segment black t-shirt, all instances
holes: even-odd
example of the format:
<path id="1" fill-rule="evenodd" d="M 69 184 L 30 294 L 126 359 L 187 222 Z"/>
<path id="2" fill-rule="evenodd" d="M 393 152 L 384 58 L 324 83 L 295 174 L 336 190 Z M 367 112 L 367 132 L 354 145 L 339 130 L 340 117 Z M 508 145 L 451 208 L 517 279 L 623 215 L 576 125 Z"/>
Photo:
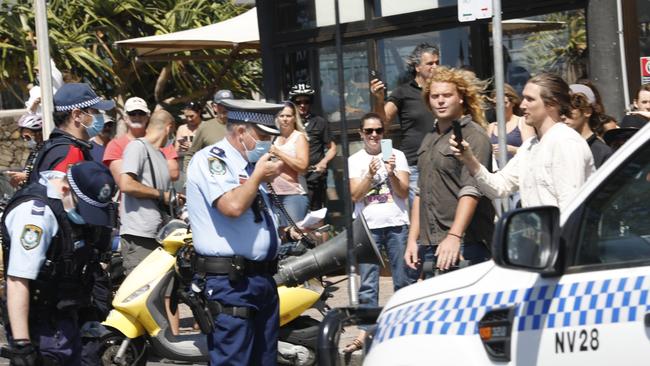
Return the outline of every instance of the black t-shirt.
<path id="1" fill-rule="evenodd" d="M 435 119 L 432 113 L 426 106 L 422 98 L 422 90 L 413 79 L 411 82 L 401 85 L 394 90 L 388 98 L 386 102 L 392 102 L 397 107 L 400 126 L 400 132 L 401 142 L 399 148 L 406 156 L 409 166 L 417 165 L 417 152 L 425 135 L 432 131 Z"/>
<path id="2" fill-rule="evenodd" d="M 593 134 L 586 140 L 589 146 L 593 156 L 594 160 L 595 167 L 598 168 L 610 157 L 613 153 L 612 149 L 601 140 L 594 134 Z"/>
<path id="3" fill-rule="evenodd" d="M 303 117 L 303 121 L 309 140 L 309 166 L 314 165 L 324 158 L 325 154 L 325 150 L 329 145 L 332 140 L 329 130 L 328 122 L 322 117 L 310 114 L 306 117 Z"/>

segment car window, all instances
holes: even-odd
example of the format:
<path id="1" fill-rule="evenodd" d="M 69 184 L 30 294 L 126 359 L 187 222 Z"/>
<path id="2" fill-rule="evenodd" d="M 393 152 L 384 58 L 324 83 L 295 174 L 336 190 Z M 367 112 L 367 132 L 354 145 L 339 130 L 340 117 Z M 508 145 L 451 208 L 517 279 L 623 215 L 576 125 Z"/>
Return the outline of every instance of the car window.
<path id="1" fill-rule="evenodd" d="M 590 199 L 586 202 L 579 237 L 575 265 L 627 263 L 635 261 L 650 260 L 650 143 L 646 143 L 641 149 L 637 150 L 633 157 L 611 175 Z"/>

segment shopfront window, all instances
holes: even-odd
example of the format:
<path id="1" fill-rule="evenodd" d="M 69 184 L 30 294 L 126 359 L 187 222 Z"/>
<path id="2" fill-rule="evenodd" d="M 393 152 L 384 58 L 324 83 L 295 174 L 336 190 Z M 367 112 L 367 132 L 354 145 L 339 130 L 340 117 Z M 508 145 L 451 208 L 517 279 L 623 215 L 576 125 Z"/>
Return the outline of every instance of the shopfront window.
<path id="1" fill-rule="evenodd" d="M 289 31 L 327 26 L 335 24 L 334 0 L 277 0 L 277 23 L 280 27 L 279 31 Z M 339 0 L 340 12 L 340 19 L 341 23 L 345 23 L 364 20 L 365 16 L 364 0 Z"/>
<path id="2" fill-rule="evenodd" d="M 584 9 L 558 12 L 531 17 L 505 20 L 503 24 L 503 42 L 506 82 L 510 84 L 520 93 L 528 79 L 533 75 L 544 71 L 557 73 L 570 83 L 587 76 L 587 44 L 585 14 Z"/>
<path id="3" fill-rule="evenodd" d="M 386 0 L 375 0 L 376 17 L 402 14 L 448 6 L 453 6 L 457 5 L 457 0 L 410 0 L 406 1 Z"/>
<path id="4" fill-rule="evenodd" d="M 410 81 L 413 77 L 407 70 L 407 59 L 417 45 L 425 42 L 440 48 L 440 59 L 441 65 L 456 67 L 470 64 L 469 55 L 469 27 L 461 27 L 453 29 L 396 37 L 382 39 L 377 42 L 381 75 L 388 87 L 389 93 L 400 84 Z"/>
<path id="5" fill-rule="evenodd" d="M 650 1 L 646 0 L 637 0 L 637 10 L 639 26 L 640 58 L 642 70 L 641 69 L 642 84 L 650 83 L 650 60 L 647 58 L 650 58 Z"/>
<path id="6" fill-rule="evenodd" d="M 344 87 L 345 111 L 347 119 L 357 119 L 370 110 L 370 97 L 368 81 L 368 61 L 365 42 L 343 45 L 343 70 L 345 83 Z M 321 87 L 320 92 L 321 104 L 324 116 L 331 122 L 340 121 L 340 115 L 338 85 L 338 69 L 335 47 L 324 47 L 319 50 L 319 67 Z"/>

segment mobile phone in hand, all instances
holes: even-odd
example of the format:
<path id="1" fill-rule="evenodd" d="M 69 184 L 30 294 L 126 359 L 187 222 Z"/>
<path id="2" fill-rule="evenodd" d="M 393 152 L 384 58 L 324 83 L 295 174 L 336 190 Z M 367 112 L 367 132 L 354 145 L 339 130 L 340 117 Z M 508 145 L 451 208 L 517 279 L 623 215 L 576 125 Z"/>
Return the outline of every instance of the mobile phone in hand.
<path id="1" fill-rule="evenodd" d="M 452 127 L 455 141 L 458 145 L 457 147 L 460 151 L 464 151 L 464 147 L 462 144 L 463 139 L 461 126 L 459 121 L 453 121 L 452 123 Z"/>
<path id="2" fill-rule="evenodd" d="M 387 92 L 387 85 L 383 79 L 382 81 L 381 73 L 380 73 L 376 70 L 372 69 L 369 73 L 369 81 L 372 82 L 372 80 L 377 79 L 384 83 L 384 95 L 386 98 Z"/>
<path id="3" fill-rule="evenodd" d="M 392 140 L 390 139 L 381 139 L 380 144 L 381 144 L 382 160 L 385 162 L 389 160 L 391 158 L 392 154 Z"/>

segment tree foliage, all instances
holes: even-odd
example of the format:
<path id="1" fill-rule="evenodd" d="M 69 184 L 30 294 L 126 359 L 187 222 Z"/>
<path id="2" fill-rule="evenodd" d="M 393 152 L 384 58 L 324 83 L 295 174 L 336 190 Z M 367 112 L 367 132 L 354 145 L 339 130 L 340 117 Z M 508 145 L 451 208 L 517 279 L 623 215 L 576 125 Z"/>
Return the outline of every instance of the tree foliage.
<path id="1" fill-rule="evenodd" d="M 132 95 L 142 96 L 150 102 L 178 103 L 188 99 L 207 99 L 225 61 L 196 61 L 157 63 L 137 63 L 133 51 L 115 46 L 115 41 L 174 32 L 212 24 L 241 14 L 248 9 L 228 1 L 202 0 L 49 0 L 47 5 L 51 56 L 60 70 L 71 80 L 89 82 L 99 93 L 122 101 Z M 27 94 L 27 86 L 35 80 L 34 66 L 37 61 L 35 23 L 32 0 L 14 0 L 11 4 L 4 2 L 0 7 L 0 88 L 11 94 L 18 100 L 24 100 Z M 220 81 L 219 85 L 244 95 L 257 90 L 261 75 L 261 62 L 257 61 L 235 61 Z M 208 56 L 221 55 L 229 51 L 205 50 L 192 53 Z"/>

